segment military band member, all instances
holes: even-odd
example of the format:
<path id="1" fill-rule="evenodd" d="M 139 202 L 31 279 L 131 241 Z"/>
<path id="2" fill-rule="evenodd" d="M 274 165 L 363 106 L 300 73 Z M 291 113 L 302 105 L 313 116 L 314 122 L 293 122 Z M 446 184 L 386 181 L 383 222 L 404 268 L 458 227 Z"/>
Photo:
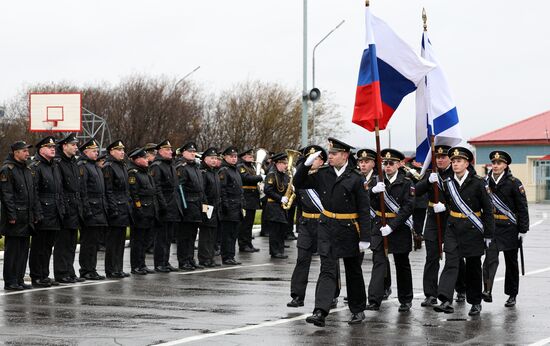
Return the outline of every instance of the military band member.
<path id="1" fill-rule="evenodd" d="M 179 182 L 176 170 L 173 165 L 172 152 L 172 146 L 168 140 L 164 140 L 157 145 L 157 155 L 150 168 L 150 172 L 154 179 L 159 206 L 159 221 L 155 228 L 155 237 L 154 260 L 155 271 L 165 273 L 178 270 L 169 263 L 170 251 L 170 241 L 172 238 L 175 224 L 181 221 L 183 212 L 182 196 L 179 190 Z"/>
<path id="2" fill-rule="evenodd" d="M 177 240 L 177 253 L 179 269 L 188 270 L 202 269 L 203 267 L 196 262 L 194 258 L 194 246 L 200 224 L 203 218 L 203 204 L 206 204 L 203 179 L 201 170 L 195 160 L 195 156 L 197 149 L 196 143 L 191 141 L 183 145 L 179 150 L 182 156 L 176 167 L 179 180 L 180 192 L 183 196 L 185 202 L 183 210 L 183 217 L 179 227 L 175 232 Z"/>
<path id="3" fill-rule="evenodd" d="M 312 315 L 307 318 L 306 322 L 319 326 L 325 326 L 325 318 L 330 310 L 338 283 L 338 259 L 343 258 L 346 276 L 348 303 L 352 316 L 348 323 L 353 324 L 361 323 L 364 319 L 364 312 L 366 305 L 366 296 L 361 264 L 364 256 L 363 251 L 369 247 L 370 237 L 369 195 L 362 185 L 364 180 L 349 161 L 351 146 L 335 139 L 329 137 L 329 165 L 319 169 L 316 173 L 309 174 L 312 164 L 322 151 L 309 155 L 303 164 L 298 165 L 294 179 L 295 189 L 314 189 L 320 197 L 324 209 L 320 217 L 318 229 L 318 252 L 321 258 L 321 268 L 317 284 L 315 302 L 315 308 Z"/>
<path id="4" fill-rule="evenodd" d="M 99 146 L 95 139 L 91 139 L 80 147 L 81 156 L 79 157 L 78 164 L 82 186 L 81 190 L 84 213 L 84 218 L 80 232 L 80 252 L 79 256 L 80 270 L 80 277 L 90 280 L 102 280 L 106 277 L 97 273 L 97 253 L 99 249 L 99 243 L 105 237 L 107 226 L 107 202 L 105 194 L 105 189 L 103 173 L 101 169 L 97 166 L 96 161 L 99 154 Z"/>
<path id="5" fill-rule="evenodd" d="M 32 240 L 29 261 L 30 276 L 32 280 L 33 287 L 49 287 L 58 283 L 49 277 L 49 269 L 52 252 L 55 241 L 56 232 L 61 229 L 61 223 L 64 212 L 64 206 L 62 190 L 63 190 L 61 174 L 57 163 L 54 159 L 56 154 L 56 146 L 54 137 L 48 136 L 38 142 L 35 146 L 37 149 L 34 159 L 30 165 L 41 206 L 41 221 L 36 224 Z"/>
<path id="6" fill-rule="evenodd" d="M 241 177 L 237 169 L 238 152 L 236 147 L 230 146 L 223 151 L 223 161 L 218 173 L 221 185 L 221 208 L 222 240 L 221 249 L 222 263 L 228 265 L 240 265 L 241 263 L 235 260 L 235 245 L 238 234 L 238 224 L 242 221 L 243 193 Z"/>
<path id="7" fill-rule="evenodd" d="M 263 180 L 261 175 L 256 175 L 254 163 L 253 149 L 243 150 L 239 155 L 242 161 L 238 166 L 239 173 L 243 182 L 244 206 L 245 213 L 243 221 L 239 224 L 239 237 L 238 235 L 239 250 L 243 252 L 256 252 L 260 249 L 255 248 L 252 243 L 252 230 L 257 209 L 260 209 L 260 196 L 257 184 Z"/>
<path id="8" fill-rule="evenodd" d="M 145 157 L 148 162 L 151 163 L 154 161 L 157 153 L 157 148 L 156 150 L 157 144 L 155 143 L 146 143 L 143 149 L 146 153 L 146 157 Z"/>
<path id="9" fill-rule="evenodd" d="M 212 208 L 212 210 L 202 214 L 203 220 L 200 226 L 198 254 L 199 264 L 205 267 L 215 267 L 218 265 L 214 260 L 218 229 L 220 228 L 221 188 L 217 165 L 220 160 L 217 149 L 212 147 L 204 151 L 202 155 L 202 159 L 201 168 L 203 176 L 204 191 L 208 208 Z"/>
<path id="10" fill-rule="evenodd" d="M 106 236 L 105 271 L 108 278 L 124 278 L 130 275 L 123 271 L 123 260 L 127 227 L 131 225 L 131 209 L 130 205 L 131 201 L 129 191 L 127 166 L 124 160 L 125 156 L 125 146 L 121 140 L 117 140 L 107 146 L 108 155 L 103 170 L 107 207 L 108 220 L 109 226 Z"/>
<path id="11" fill-rule="evenodd" d="M 413 294 L 412 277 L 409 255 L 412 248 L 411 232 L 413 227 L 411 217 L 414 206 L 415 189 L 412 181 L 399 171 L 399 163 L 405 158 L 402 152 L 389 148 L 381 151 L 382 165 L 384 169 L 384 179 L 371 188 L 371 204 L 376 216 L 371 235 L 371 248 L 373 252 L 373 266 L 368 295 L 369 303 L 367 310 L 379 310 L 384 293 L 384 277 L 387 270 L 386 266 L 388 262 L 385 257 L 383 241 L 383 236 L 387 236 L 388 244 L 388 253 L 392 254 L 395 263 L 399 305 L 398 311 L 403 312 L 409 311 L 412 305 Z M 380 199 L 382 195 L 384 199 L 385 209 L 386 225 L 382 225 L 380 206 Z"/>
<path id="12" fill-rule="evenodd" d="M 29 157 L 29 148 L 33 147 L 22 141 L 17 141 L 11 145 L 11 151 L 0 169 L 0 186 L 1 218 L 0 231 L 4 238 L 4 254 L 3 267 L 4 289 L 14 291 L 33 288 L 32 286 L 24 283 L 24 279 L 29 251 L 29 242 L 36 223 L 40 222 L 42 212 L 32 172 L 27 166 L 26 162 Z"/>
<path id="13" fill-rule="evenodd" d="M 145 262 L 147 241 L 152 233 L 155 222 L 158 218 L 158 207 L 156 197 L 156 190 L 153 179 L 148 170 L 149 161 L 147 159 L 147 154 L 143 148 L 137 148 L 128 155 L 131 161 L 128 168 L 128 183 L 132 206 L 133 221 L 130 234 L 131 242 L 130 260 L 131 261 L 131 274 L 144 275 L 155 272 L 148 268 Z"/>
<path id="14" fill-rule="evenodd" d="M 482 290 L 482 275 L 481 260 L 485 247 L 490 245 L 494 232 L 493 207 L 487 189 L 486 182 L 480 177 L 469 171 L 468 168 L 473 160 L 473 154 L 468 149 L 461 147 L 449 148 L 448 155 L 451 160 L 454 174 L 443 182 L 446 205 L 438 211 L 444 212 L 447 208 L 449 212 L 445 234 L 444 248 L 445 254 L 445 265 L 439 279 L 438 296 L 442 303 L 433 309 L 438 312 L 453 313 L 454 309 L 452 305 L 453 292 L 459 269 L 459 261 L 462 257 L 466 259 L 465 275 L 466 279 L 466 295 L 468 303 L 472 305 L 468 315 L 472 316 L 479 315 L 481 310 Z"/>
<path id="15" fill-rule="evenodd" d="M 492 164 L 492 169 L 486 178 L 488 182 L 494 207 L 495 231 L 492 244 L 486 249 L 486 254 L 483 265 L 484 288 L 483 301 L 492 302 L 492 290 L 494 279 L 499 263 L 499 252 L 503 251 L 506 265 L 504 291 L 509 297 L 505 304 L 506 308 L 515 306 L 519 287 L 518 249 L 521 242 L 525 239 L 529 226 L 528 206 L 523 185 L 521 181 L 513 176 L 509 168 L 512 161 L 511 157 L 506 151 L 497 150 L 488 154 Z"/>
<path id="16" fill-rule="evenodd" d="M 282 204 L 287 204 L 289 200 L 285 193 L 287 190 L 290 179 L 286 173 L 288 165 L 287 155 L 283 153 L 279 153 L 272 157 L 275 169 L 268 173 L 265 178 L 264 191 L 267 197 L 267 202 L 263 212 L 265 215 L 265 223 L 269 230 L 269 250 L 271 258 L 284 259 L 289 258 L 284 253 L 284 243 L 286 231 L 288 223 L 288 215 L 287 210 L 283 209 Z"/>
<path id="17" fill-rule="evenodd" d="M 65 214 L 62 223 L 62 229 L 56 233 L 56 238 L 53 256 L 54 258 L 54 272 L 55 280 L 61 283 L 72 283 L 85 281 L 85 279 L 76 276 L 74 268 L 75 253 L 77 242 L 78 230 L 81 225 L 83 217 L 83 208 L 81 196 L 81 177 L 75 156 L 78 149 L 77 145 L 78 140 L 74 134 L 70 134 L 59 142 L 60 156 L 59 165 L 62 176 L 63 186 L 63 194 L 65 206 Z"/>

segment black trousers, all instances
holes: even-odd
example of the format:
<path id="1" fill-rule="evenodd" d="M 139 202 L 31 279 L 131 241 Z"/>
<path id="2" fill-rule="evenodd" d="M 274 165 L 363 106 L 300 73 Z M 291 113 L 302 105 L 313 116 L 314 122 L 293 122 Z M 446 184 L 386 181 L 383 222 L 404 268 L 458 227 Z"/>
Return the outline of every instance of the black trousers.
<path id="1" fill-rule="evenodd" d="M 423 274 L 423 289 L 425 297 L 437 297 L 438 283 L 438 278 L 440 266 L 439 249 L 438 245 L 438 241 L 436 241 L 425 239 L 425 243 L 426 253 L 424 269 Z"/>
<path id="2" fill-rule="evenodd" d="M 291 297 L 294 298 L 298 297 L 304 300 L 309 279 L 309 273 L 311 265 L 311 261 L 313 253 L 310 249 L 306 250 L 307 249 L 297 248 L 297 261 L 291 277 L 291 288 L 290 286 Z M 334 298 L 337 298 L 340 294 L 340 289 L 341 285 L 340 280 L 340 268 L 338 262 L 337 267 L 338 272 L 337 275 L 337 286 L 336 290 L 334 294 Z"/>
<path id="3" fill-rule="evenodd" d="M 90 273 L 97 273 L 97 254 L 99 247 L 99 243 L 102 238 L 105 231 L 106 227 L 96 226 L 86 226 L 81 229 L 80 234 L 80 248 L 79 259 L 80 269 L 79 271 L 81 276 Z"/>
<path id="4" fill-rule="evenodd" d="M 368 291 L 368 297 L 369 303 L 381 304 L 384 294 L 385 289 L 388 288 L 388 283 L 391 286 L 391 278 L 389 282 L 387 278 L 392 276 L 389 270 L 389 260 L 385 255 L 382 241 L 379 246 L 373 250 L 373 266 Z M 411 303 L 413 298 L 412 273 L 409 258 L 409 253 L 401 253 L 399 254 L 393 254 L 393 256 L 396 272 L 396 277 L 398 293 L 398 299 L 400 303 Z"/>
<path id="5" fill-rule="evenodd" d="M 131 266 L 132 270 L 139 269 L 146 267 L 145 259 L 146 257 L 146 252 L 148 245 L 148 241 L 153 231 L 152 227 L 146 228 L 134 227 L 131 228 L 130 239 L 130 258 Z"/>
<path id="6" fill-rule="evenodd" d="M 215 250 L 217 234 L 218 227 L 209 227 L 201 225 L 200 227 L 198 247 L 198 259 L 200 264 L 209 262 L 214 260 L 215 254 Z"/>
<path id="7" fill-rule="evenodd" d="M 466 266 L 464 257 L 459 259 L 459 264 L 458 275 L 455 286 L 455 291 L 458 293 L 466 293 Z"/>
<path id="8" fill-rule="evenodd" d="M 78 233 L 77 229 L 61 229 L 56 234 L 55 246 L 53 251 L 54 263 L 54 277 L 58 279 L 70 277 L 76 277 L 74 266 L 75 255 Z"/>
<path id="9" fill-rule="evenodd" d="M 221 221 L 222 231 L 222 235 L 221 254 L 222 260 L 234 259 L 235 255 L 235 247 L 238 234 L 238 226 L 239 222 L 229 221 Z"/>
<path id="10" fill-rule="evenodd" d="M 24 283 L 24 278 L 28 256 L 29 256 L 29 241 L 30 237 L 26 236 L 25 237 L 5 236 L 4 245 L 4 259 L 3 274 L 5 286 L 12 285 L 19 285 Z"/>
<path id="11" fill-rule="evenodd" d="M 256 211 L 255 209 L 246 209 L 245 212 L 244 219 L 240 222 L 239 227 L 238 234 L 238 238 L 239 250 L 247 247 L 253 248 L 252 241 L 252 230 L 254 222 Z"/>
<path id="12" fill-rule="evenodd" d="M 49 268 L 57 231 L 53 230 L 42 230 L 37 232 L 32 237 L 30 252 L 29 262 L 30 276 L 32 280 L 40 280 L 48 278 L 50 273 Z"/>
<path id="13" fill-rule="evenodd" d="M 505 295 L 516 296 L 519 291 L 519 276 L 518 253 L 518 249 L 503 250 L 505 262 Z M 485 290 L 488 291 L 492 291 L 493 283 L 499 263 L 499 251 L 495 248 L 491 247 L 486 250 L 486 255 L 483 264 L 483 275 Z"/>
<path id="14" fill-rule="evenodd" d="M 328 314 L 334 297 L 339 289 L 339 262 L 337 258 L 326 256 L 321 256 L 321 269 L 317 283 L 315 299 L 315 310 L 321 310 L 324 314 Z M 348 301 L 348 307 L 352 313 L 357 313 L 365 310 L 366 306 L 366 297 L 365 286 L 361 266 L 364 254 L 362 252 L 359 256 L 343 258 L 346 280 L 346 286 Z"/>
<path id="15" fill-rule="evenodd" d="M 154 256 L 154 267 L 163 267 L 169 264 L 170 251 L 171 241 L 173 233 L 174 226 L 174 222 L 160 222 L 155 225 L 155 233 Z"/>
<path id="16" fill-rule="evenodd" d="M 123 273 L 123 260 L 125 241 L 126 227 L 109 227 L 106 237 L 105 265 L 105 271 L 107 275 L 115 273 Z"/>
<path id="17" fill-rule="evenodd" d="M 286 233 L 288 229 L 288 223 L 282 223 L 276 222 L 266 221 L 266 224 L 268 224 L 269 234 L 269 249 L 270 255 L 284 254 L 284 242 Z"/>
<path id="18" fill-rule="evenodd" d="M 183 266 L 186 263 L 194 260 L 194 247 L 197 236 L 199 225 L 199 223 L 183 222 L 179 224 L 179 228 L 176 232 L 177 246 L 177 254 L 178 262 L 179 266 Z"/>
<path id="19" fill-rule="evenodd" d="M 459 264 L 462 259 L 458 254 L 458 249 L 450 251 L 445 251 L 446 258 L 444 268 L 439 279 L 438 298 L 442 301 L 452 301 L 453 294 L 459 273 Z M 481 304 L 482 279 L 481 256 L 465 257 L 465 282 L 467 302 L 471 304 Z"/>

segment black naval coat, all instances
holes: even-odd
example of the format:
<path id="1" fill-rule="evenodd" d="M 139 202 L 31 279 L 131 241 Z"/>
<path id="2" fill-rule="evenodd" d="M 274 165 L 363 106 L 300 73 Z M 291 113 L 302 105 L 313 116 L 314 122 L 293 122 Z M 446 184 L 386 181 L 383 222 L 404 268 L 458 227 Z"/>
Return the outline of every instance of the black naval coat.
<path id="1" fill-rule="evenodd" d="M 306 189 L 296 190 L 297 199 L 298 221 L 297 227 L 298 233 L 297 247 L 302 249 L 311 251 L 312 253 L 317 251 L 318 233 L 319 218 L 312 218 L 304 217 L 302 213 L 311 214 L 320 214 L 321 212 L 313 202 Z"/>
<path id="2" fill-rule="evenodd" d="M 221 185 L 221 205 L 222 207 L 221 220 L 224 221 L 240 222 L 243 218 L 242 211 L 244 203 L 243 202 L 243 193 L 241 176 L 238 172 L 236 165 L 231 165 L 224 160 L 218 172 Z"/>
<path id="3" fill-rule="evenodd" d="M 206 201 L 204 193 L 204 184 L 202 174 L 197 163 L 193 160 L 189 161 L 183 159 L 176 164 L 176 169 L 180 185 L 183 192 L 186 204 L 183 210 L 183 221 L 186 222 L 200 223 L 203 217 L 202 206 Z"/>
<path id="4" fill-rule="evenodd" d="M 61 174 L 57 163 L 53 158 L 50 162 L 37 153 L 29 166 L 32 172 L 34 179 L 34 183 L 37 189 L 38 197 L 41 207 L 41 211 L 40 222 L 36 224 L 35 228 L 37 231 L 44 230 L 60 230 L 65 208 L 63 200 L 63 184 Z"/>
<path id="5" fill-rule="evenodd" d="M 81 176 L 77 164 L 76 157 L 69 158 L 61 151 L 59 161 L 58 161 L 62 177 L 63 185 L 63 193 L 65 214 L 62 223 L 62 227 L 68 229 L 77 229 L 80 227 L 84 214 L 81 193 Z"/>
<path id="6" fill-rule="evenodd" d="M 128 179 L 129 191 L 132 203 L 133 226 L 137 228 L 143 228 L 148 229 L 153 227 L 156 219 L 158 219 L 158 206 L 156 194 L 156 189 L 153 178 L 150 174 L 147 168 L 137 166 L 131 161 L 128 168 Z"/>
<path id="7" fill-rule="evenodd" d="M 159 206 L 159 221 L 164 222 L 177 222 L 181 221 L 183 210 L 182 196 L 179 191 L 179 182 L 176 170 L 175 169 L 172 164 L 172 160 L 163 158 L 158 154 L 150 168 L 150 173 L 154 180 L 157 193 L 157 197 Z"/>
<path id="8" fill-rule="evenodd" d="M 470 171 L 461 187 L 454 178 L 454 173 L 444 181 L 444 190 L 447 212 L 460 212 L 460 210 L 452 199 L 447 186 L 448 180 L 455 186 L 463 200 L 470 208 L 474 212 L 481 212 L 481 221 L 483 225 L 483 233 L 478 230 L 468 218 L 457 218 L 450 216 L 448 218 L 444 241 L 444 246 L 445 252 L 453 251 L 458 248 L 459 253 L 459 257 L 471 257 L 480 256 L 484 254 L 485 247 L 484 238 L 492 239 L 494 234 L 493 206 L 488 193 L 488 188 L 484 179 Z"/>
<path id="9" fill-rule="evenodd" d="M 84 209 L 84 225 L 90 227 L 104 227 L 108 225 L 107 218 L 107 201 L 105 193 L 105 183 L 103 173 L 100 167 L 96 166 L 96 161 L 89 158 L 83 154 L 78 161 L 79 172 L 81 176 L 81 181 L 82 185 L 81 189 L 82 195 L 82 201 Z"/>
<path id="10" fill-rule="evenodd" d="M 507 169 L 497 185 L 493 179 L 490 172 L 486 178 L 488 180 L 490 191 L 500 199 L 512 211 L 516 218 L 517 224 L 513 224 L 510 220 L 504 220 L 502 215 L 497 208 L 493 209 L 495 214 L 495 231 L 493 241 L 499 251 L 503 251 L 517 249 L 519 245 L 518 240 L 518 233 L 526 233 L 529 229 L 529 220 L 527 200 L 522 182 L 513 176 L 509 170 Z"/>
<path id="11" fill-rule="evenodd" d="M 26 163 L 19 162 L 14 159 L 13 154 L 9 154 L 0 170 L 0 202 L 1 200 L 0 231 L 3 236 L 24 237 L 29 237 L 34 230 L 34 221 L 40 221 L 41 208 L 31 170 L 27 167 Z M 15 220 L 14 224 L 9 223 L 10 220 Z"/>
<path id="12" fill-rule="evenodd" d="M 260 195 L 257 184 L 262 181 L 262 175 L 255 175 L 255 169 L 253 163 L 243 162 L 239 164 L 238 163 L 237 167 L 242 179 L 243 185 L 244 206 L 243 209 L 248 210 L 255 210 L 260 209 Z"/>
<path id="13" fill-rule="evenodd" d="M 217 227 L 220 220 L 221 212 L 221 184 L 217 168 L 211 168 L 203 163 L 201 169 L 203 177 L 204 191 L 206 199 L 206 204 L 214 207 L 211 218 L 208 220 L 206 213 L 203 213 L 203 220 L 202 225 L 206 227 Z"/>
<path id="14" fill-rule="evenodd" d="M 312 174 L 308 174 L 311 167 L 306 166 L 302 163 L 297 166 L 293 182 L 296 189 L 306 189 L 311 188 L 317 191 L 327 214 L 335 213 L 340 214 L 358 214 L 357 219 L 334 219 L 322 214 L 319 220 L 318 235 L 318 253 L 323 256 L 329 256 L 339 258 L 360 256 L 359 245 L 360 241 L 370 242 L 370 233 L 369 196 L 363 185 L 364 179 L 352 166 L 348 161 L 348 166 L 338 178 L 332 166 L 324 166 Z"/>
<path id="15" fill-rule="evenodd" d="M 437 223 L 433 207 L 435 199 L 433 184 L 428 181 L 430 171 L 429 170 L 421 180 L 417 182 L 415 190 L 417 198 L 427 195 L 428 203 L 433 206 L 428 206 L 424 230 L 423 231 L 423 238 L 432 241 L 438 241 L 438 234 Z M 439 196 L 439 202 L 446 204 L 445 200 L 445 196 L 442 190 L 441 183 L 448 178 L 455 175 L 450 164 L 449 167 L 444 170 L 439 172 L 440 181 Z M 441 233 L 443 237 L 442 242 L 444 241 L 444 236 L 446 227 L 448 212 L 440 213 Z"/>
<path id="16" fill-rule="evenodd" d="M 267 202 L 263 212 L 264 213 L 263 217 L 265 221 L 281 223 L 288 223 L 288 214 L 287 210 L 283 209 L 281 205 L 281 200 L 287 189 L 290 179 L 286 173 L 280 172 L 275 169 L 268 173 L 265 179 L 264 192 L 267 197 Z"/>
<path id="17" fill-rule="evenodd" d="M 407 219 L 411 216 L 414 208 L 415 189 L 411 179 L 407 178 L 401 171 L 398 171 L 395 181 L 391 184 L 386 176 L 384 181 L 388 194 L 399 204 L 400 208 L 396 217 L 390 218 L 386 218 L 386 224 L 392 228 L 393 232 L 387 236 L 388 242 L 388 252 L 397 254 L 410 252 L 412 249 L 412 240 L 411 229 L 406 223 Z M 380 216 L 377 215 L 372 230 L 372 240 L 371 242 L 372 248 L 376 248 L 383 240 L 380 230 L 382 225 Z M 371 192 L 371 205 L 375 211 L 380 211 L 380 199 L 383 193 L 375 194 Z M 390 214 L 391 210 L 388 208 L 386 200 L 385 212 Z"/>
<path id="18" fill-rule="evenodd" d="M 103 170 L 107 203 L 108 219 L 109 226 L 116 227 L 128 227 L 131 223 L 131 208 L 130 206 L 131 200 L 129 192 L 128 175 L 126 164 L 125 162 L 114 159 L 112 156 L 108 155 L 104 165 Z"/>

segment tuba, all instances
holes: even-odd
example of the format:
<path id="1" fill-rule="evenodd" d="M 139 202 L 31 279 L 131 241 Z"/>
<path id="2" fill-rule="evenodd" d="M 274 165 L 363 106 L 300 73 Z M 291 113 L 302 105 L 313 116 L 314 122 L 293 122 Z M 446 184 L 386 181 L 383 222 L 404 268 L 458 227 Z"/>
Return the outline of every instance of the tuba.
<path id="1" fill-rule="evenodd" d="M 402 165 L 403 169 L 408 173 L 411 174 L 412 177 L 418 181 L 420 181 L 423 177 L 425 175 L 418 173 L 418 171 L 416 169 L 409 167 L 405 165 Z"/>
<path id="2" fill-rule="evenodd" d="M 289 183 L 284 195 L 288 198 L 288 203 L 282 203 L 282 209 L 286 210 L 290 209 L 296 196 L 293 185 L 294 166 L 298 158 L 302 154 L 298 151 L 289 149 L 286 149 L 288 160 L 287 174 L 288 174 L 290 178 Z"/>

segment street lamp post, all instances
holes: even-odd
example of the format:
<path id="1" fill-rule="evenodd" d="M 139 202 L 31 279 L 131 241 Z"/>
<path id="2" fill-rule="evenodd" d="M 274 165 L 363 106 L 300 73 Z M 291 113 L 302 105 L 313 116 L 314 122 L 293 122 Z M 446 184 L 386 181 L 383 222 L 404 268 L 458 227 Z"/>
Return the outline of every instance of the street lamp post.
<path id="1" fill-rule="evenodd" d="M 330 31 L 314 46 L 312 56 L 312 88 L 315 88 L 315 55 L 317 47 L 325 40 L 336 30 L 346 21 L 342 20 L 339 24 Z M 315 141 L 316 132 L 315 125 L 315 114 L 314 101 L 312 104 L 312 141 Z"/>
<path id="2" fill-rule="evenodd" d="M 176 90 L 177 86 L 188 77 L 195 72 L 201 67 L 199 66 L 197 66 L 197 67 L 178 80 L 174 85 L 174 90 Z"/>
<path id="3" fill-rule="evenodd" d="M 308 131 L 307 127 L 308 123 L 308 103 L 307 92 L 308 94 L 307 85 L 307 0 L 303 0 L 303 80 L 302 103 L 302 108 L 301 131 L 301 146 L 304 147 L 307 145 L 308 135 Z"/>

